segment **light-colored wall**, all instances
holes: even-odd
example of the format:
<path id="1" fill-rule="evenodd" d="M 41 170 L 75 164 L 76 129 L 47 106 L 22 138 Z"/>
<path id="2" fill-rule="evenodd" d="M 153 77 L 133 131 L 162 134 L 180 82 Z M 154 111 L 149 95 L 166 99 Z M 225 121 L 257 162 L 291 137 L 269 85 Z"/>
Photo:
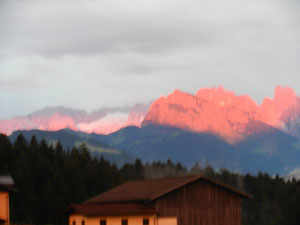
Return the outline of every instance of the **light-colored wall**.
<path id="1" fill-rule="evenodd" d="M 159 217 L 157 221 L 158 221 L 158 224 L 156 225 L 177 225 L 177 217 Z"/>
<path id="2" fill-rule="evenodd" d="M 82 215 L 75 214 L 71 214 L 69 218 L 69 225 L 73 225 L 73 221 L 76 221 L 76 225 L 81 225 L 81 224 L 83 220 L 85 221 L 85 225 L 100 225 L 100 220 L 101 220 L 105 219 L 107 225 L 121 225 L 122 218 L 123 219 L 128 219 L 128 225 L 143 225 L 143 219 L 149 218 L 149 225 L 177 225 L 177 217 L 158 218 L 154 215 L 150 216 L 145 215 L 139 216 L 124 216 L 104 217 L 86 217 Z"/>
<path id="3" fill-rule="evenodd" d="M 0 191 L 0 219 L 7 221 L 8 224 L 9 221 L 9 196 L 8 192 L 6 192 Z"/>

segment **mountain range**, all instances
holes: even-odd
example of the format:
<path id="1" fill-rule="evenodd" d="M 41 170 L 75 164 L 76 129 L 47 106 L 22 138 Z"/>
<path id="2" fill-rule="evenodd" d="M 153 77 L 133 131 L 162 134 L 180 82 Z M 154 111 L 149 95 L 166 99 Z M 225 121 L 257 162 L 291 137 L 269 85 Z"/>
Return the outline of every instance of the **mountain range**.
<path id="1" fill-rule="evenodd" d="M 39 138 L 43 138 L 52 143 L 60 140 L 66 149 L 85 142 L 94 154 L 101 154 L 119 164 L 133 160 L 138 157 L 145 161 L 164 160 L 171 159 L 176 162 L 180 162 L 189 168 L 197 162 L 202 165 L 209 164 L 216 168 L 224 168 L 245 173 L 254 173 L 262 171 L 274 174 L 287 174 L 300 167 L 300 99 L 291 88 L 278 86 L 275 90 L 274 99 L 265 98 L 259 106 L 249 95 L 237 96 L 233 92 L 225 90 L 221 87 L 201 89 L 194 95 L 176 90 L 166 97 L 161 97 L 153 102 L 149 108 L 141 104 L 127 110 L 127 115 L 120 123 L 115 118 L 111 121 L 109 115 L 118 111 L 100 111 L 88 114 L 83 111 L 69 110 L 65 108 L 51 108 L 23 117 L 0 121 L 0 131 L 10 133 L 21 128 L 21 130 L 32 130 L 22 132 L 28 139 L 33 135 Z M 21 131 L 15 131 L 10 137 L 13 141 Z M 115 129 L 108 129 L 109 125 Z"/>
<path id="2" fill-rule="evenodd" d="M 82 110 L 76 110 L 63 107 L 50 107 L 35 112 L 27 116 L 22 116 L 4 120 L 0 120 L 0 132 L 9 135 L 14 131 L 21 130 L 30 130 L 35 129 L 47 131 L 56 131 L 67 128 L 76 131 L 86 132 L 89 133 L 94 132 L 102 134 L 109 134 L 127 126 L 140 126 L 140 125 L 146 114 L 148 108 L 148 104 L 137 104 L 132 107 L 125 107 L 105 108 L 89 113 Z"/>
<path id="3" fill-rule="evenodd" d="M 299 128 L 300 110 L 300 99 L 291 88 L 283 87 L 278 86 L 275 90 L 274 99 L 264 98 L 262 105 L 257 105 L 255 101 L 248 96 L 236 96 L 233 92 L 227 91 L 222 88 L 201 89 L 194 95 L 188 94 L 177 90 L 173 93 L 166 97 L 162 97 L 153 102 L 145 118 L 141 125 L 152 124 L 168 125 L 195 132 L 209 132 L 221 137 L 228 142 L 235 143 L 257 132 L 257 129 L 273 127 L 300 138 Z M 257 123 L 268 125 L 268 126 L 255 127 Z"/>

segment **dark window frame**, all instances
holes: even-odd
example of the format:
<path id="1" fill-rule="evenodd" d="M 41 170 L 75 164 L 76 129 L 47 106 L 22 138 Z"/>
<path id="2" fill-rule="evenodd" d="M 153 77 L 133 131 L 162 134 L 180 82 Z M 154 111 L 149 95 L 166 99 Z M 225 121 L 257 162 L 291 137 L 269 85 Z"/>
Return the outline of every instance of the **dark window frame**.
<path id="1" fill-rule="evenodd" d="M 106 219 L 100 219 L 100 225 L 106 225 L 107 223 Z"/>
<path id="2" fill-rule="evenodd" d="M 143 225 L 149 225 L 149 218 L 144 218 L 143 221 Z"/>
<path id="3" fill-rule="evenodd" d="M 121 225 L 128 225 L 128 219 L 122 219 L 121 221 Z"/>

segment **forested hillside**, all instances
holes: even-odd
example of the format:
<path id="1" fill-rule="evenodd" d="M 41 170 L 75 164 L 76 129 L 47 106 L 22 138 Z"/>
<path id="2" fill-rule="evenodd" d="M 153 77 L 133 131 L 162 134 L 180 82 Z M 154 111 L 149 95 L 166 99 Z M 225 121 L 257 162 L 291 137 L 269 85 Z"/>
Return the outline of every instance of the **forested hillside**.
<path id="1" fill-rule="evenodd" d="M 166 162 L 154 162 L 150 164 L 143 164 L 139 159 L 132 164 L 125 164 L 119 168 L 102 158 L 92 158 L 85 145 L 65 151 L 60 144 L 50 145 L 44 140 L 38 142 L 34 136 L 28 143 L 23 136 L 19 135 L 15 142 L 11 143 L 6 135 L 0 135 L 0 174 L 11 174 L 16 184 L 16 192 L 11 194 L 11 223 L 42 224 L 67 224 L 65 212 L 70 204 L 79 203 L 88 198 L 107 190 L 128 180 L 203 173 L 245 190 L 253 195 L 253 199 L 243 201 L 243 224 L 279 225 L 298 225 L 300 220 L 300 181 L 286 181 L 279 176 L 271 177 L 267 174 L 259 173 L 255 176 L 247 174 L 241 175 L 232 173 L 224 169 L 216 172 L 210 166 L 202 167 L 196 163 L 189 171 L 180 164 L 173 164 L 170 160 Z"/>
<path id="2" fill-rule="evenodd" d="M 97 156 L 101 156 L 111 162 L 116 163 L 117 166 L 121 166 L 125 163 L 133 163 L 137 157 L 144 163 L 149 162 L 172 160 L 174 162 L 179 162 L 185 167 L 190 168 L 197 162 L 205 166 L 207 160 L 214 169 L 226 168 L 232 171 L 245 174 L 247 173 L 256 174 L 260 171 L 273 175 L 278 174 L 282 176 L 287 175 L 297 168 L 300 168 L 300 141 L 296 138 L 286 134 L 276 129 L 272 129 L 272 132 L 262 133 L 250 136 L 243 141 L 232 145 L 224 141 L 213 134 L 192 132 L 173 127 L 153 125 L 148 125 L 141 128 L 135 127 L 127 127 L 109 135 L 105 135 L 91 134 L 73 131 L 69 129 L 54 131 L 45 131 L 35 130 L 14 132 L 9 138 L 12 143 L 16 141 L 18 136 L 22 134 L 28 143 L 34 135 L 39 143 L 43 138 L 49 143 L 55 144 L 59 141 L 64 149 L 79 148 L 84 143 L 88 149 L 92 157 Z"/>

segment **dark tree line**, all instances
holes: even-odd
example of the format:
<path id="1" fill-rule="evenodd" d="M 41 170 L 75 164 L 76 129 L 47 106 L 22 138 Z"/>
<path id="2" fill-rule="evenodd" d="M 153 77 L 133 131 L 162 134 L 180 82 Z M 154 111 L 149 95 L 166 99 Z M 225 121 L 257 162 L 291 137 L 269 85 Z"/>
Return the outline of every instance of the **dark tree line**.
<path id="1" fill-rule="evenodd" d="M 138 158 L 134 164 L 125 164 L 120 169 L 103 158 L 92 158 L 84 145 L 65 151 L 59 142 L 54 146 L 47 143 L 43 140 L 38 143 L 34 136 L 28 144 L 21 134 L 13 144 L 5 135 L 0 135 L 0 174 L 10 174 L 14 179 L 17 191 L 11 194 L 11 223 L 34 224 L 66 224 L 67 222 L 64 212 L 70 204 L 76 204 L 129 180 L 203 173 L 245 190 L 253 195 L 254 199 L 243 201 L 243 225 L 253 224 L 264 225 L 298 225 L 300 220 L 300 181 L 286 181 L 279 176 L 271 177 L 267 174 L 247 175 L 235 174 L 224 169 L 216 172 L 210 166 L 202 167 L 196 163 L 189 171 L 179 163 L 175 164 L 171 161 L 147 163 L 143 164 Z"/>

